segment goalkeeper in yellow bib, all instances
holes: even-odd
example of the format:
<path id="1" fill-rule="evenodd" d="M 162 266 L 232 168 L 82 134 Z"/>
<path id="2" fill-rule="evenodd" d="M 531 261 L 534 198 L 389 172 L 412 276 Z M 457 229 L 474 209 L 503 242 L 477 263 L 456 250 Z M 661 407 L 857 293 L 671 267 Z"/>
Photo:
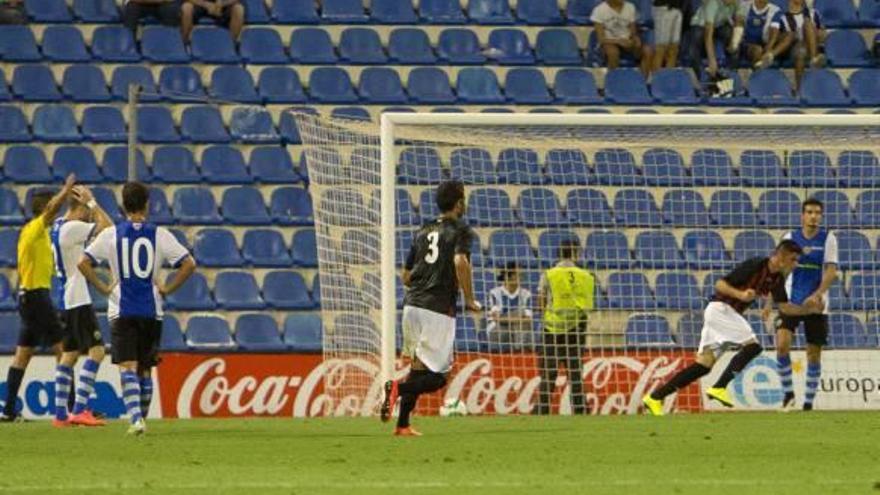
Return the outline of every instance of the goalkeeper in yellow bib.
<path id="1" fill-rule="evenodd" d="M 588 312 L 593 309 L 595 284 L 593 275 L 576 265 L 580 247 L 576 241 L 568 239 L 561 242 L 558 252 L 559 262 L 543 274 L 539 285 L 538 306 L 544 313 L 544 329 L 538 365 L 541 377 L 536 413 L 542 415 L 550 414 L 552 394 L 560 365 L 564 365 L 568 373 L 571 397 L 572 413 L 578 415 L 588 413 L 584 392 L 582 371 L 583 367 L 582 360 L 585 346 Z"/>

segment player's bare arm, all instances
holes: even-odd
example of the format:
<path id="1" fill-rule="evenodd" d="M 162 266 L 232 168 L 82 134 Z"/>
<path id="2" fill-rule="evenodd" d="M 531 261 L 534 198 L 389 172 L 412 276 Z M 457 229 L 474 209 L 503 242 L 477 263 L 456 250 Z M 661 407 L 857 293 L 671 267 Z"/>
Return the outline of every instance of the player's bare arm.
<path id="1" fill-rule="evenodd" d="M 751 302 L 756 298 L 757 294 L 754 289 L 741 290 L 734 287 L 724 280 L 720 279 L 716 282 L 715 287 L 716 291 L 720 293 L 737 299 L 744 302 Z"/>
<path id="2" fill-rule="evenodd" d="M 411 283 L 411 270 L 404 268 L 401 273 L 401 278 L 402 282 L 405 287 L 410 287 Z"/>
<path id="3" fill-rule="evenodd" d="M 482 311 L 482 306 L 475 300 L 472 282 L 472 267 L 467 256 L 463 254 L 456 254 L 454 258 L 454 263 L 458 284 L 464 294 L 465 306 L 469 311 Z"/>
<path id="4" fill-rule="evenodd" d="M 77 266 L 79 270 L 90 284 L 96 288 L 103 295 L 107 296 L 111 293 L 112 287 L 101 279 L 94 268 L 92 259 L 84 254 Z"/>
<path id="5" fill-rule="evenodd" d="M 64 185 L 61 190 L 50 199 L 41 215 L 44 225 L 48 227 L 52 224 L 58 215 L 62 206 L 66 201 L 72 192 L 75 185 L 76 179 L 75 174 L 69 174 L 66 179 Z"/>
<path id="6" fill-rule="evenodd" d="M 196 267 L 195 263 L 192 256 L 186 256 L 183 260 L 174 277 L 168 284 L 162 285 L 158 285 L 158 292 L 164 297 L 177 291 L 194 272 Z"/>
<path id="7" fill-rule="evenodd" d="M 95 227 L 93 235 L 96 235 L 113 224 L 112 219 L 95 200 L 91 190 L 81 185 L 73 187 L 72 194 L 79 202 L 88 206 L 94 216 Z"/>
<path id="8" fill-rule="evenodd" d="M 816 291 L 807 298 L 805 302 L 806 303 L 812 302 L 816 304 L 821 304 L 824 296 L 830 288 L 837 277 L 837 265 L 832 263 L 828 263 L 824 265 L 822 279 L 820 284 Z"/>

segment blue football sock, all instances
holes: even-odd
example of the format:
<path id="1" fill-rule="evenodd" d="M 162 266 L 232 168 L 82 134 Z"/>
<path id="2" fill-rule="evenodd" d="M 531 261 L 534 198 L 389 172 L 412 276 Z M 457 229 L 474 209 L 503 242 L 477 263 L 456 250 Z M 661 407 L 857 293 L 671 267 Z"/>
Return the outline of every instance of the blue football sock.
<path id="1" fill-rule="evenodd" d="M 62 422 L 68 420 L 68 401 L 73 373 L 72 368 L 60 364 L 56 366 L 55 383 L 55 418 Z"/>
<path id="2" fill-rule="evenodd" d="M 79 376 L 79 384 L 76 393 L 76 402 L 74 406 L 73 413 L 78 414 L 82 413 L 86 408 L 90 397 L 94 390 L 96 376 L 100 363 L 88 357 L 85 362 Z"/>

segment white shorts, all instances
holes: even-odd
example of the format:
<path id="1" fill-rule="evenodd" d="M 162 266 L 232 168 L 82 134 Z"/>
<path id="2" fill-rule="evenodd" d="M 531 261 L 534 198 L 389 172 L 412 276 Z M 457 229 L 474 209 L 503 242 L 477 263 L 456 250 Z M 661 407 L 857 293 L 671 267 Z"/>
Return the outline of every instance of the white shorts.
<path id="1" fill-rule="evenodd" d="M 698 354 L 711 349 L 717 358 L 727 347 L 741 345 L 751 340 L 758 340 L 751 326 L 746 319 L 729 305 L 721 302 L 713 301 L 708 304 L 704 313 L 704 324 L 702 328 Z"/>
<path id="2" fill-rule="evenodd" d="M 403 353 L 419 359 L 427 368 L 436 373 L 446 373 L 451 369 L 453 362 L 453 350 L 454 346 L 456 322 L 455 318 L 426 309 L 410 306 L 403 306 L 402 324 L 404 341 Z"/>
<path id="3" fill-rule="evenodd" d="M 680 40 L 682 28 L 682 11 L 663 6 L 661 7 L 653 7 L 654 31 L 654 39 L 655 45 L 679 44 Z"/>

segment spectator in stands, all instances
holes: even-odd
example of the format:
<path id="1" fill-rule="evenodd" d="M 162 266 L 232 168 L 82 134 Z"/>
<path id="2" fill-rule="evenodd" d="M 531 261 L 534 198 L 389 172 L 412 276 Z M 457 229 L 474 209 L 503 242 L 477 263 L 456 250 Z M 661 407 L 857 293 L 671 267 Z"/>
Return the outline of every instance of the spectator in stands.
<path id="1" fill-rule="evenodd" d="M 756 69 L 766 68 L 772 64 L 777 54 L 773 49 L 778 49 L 778 41 L 783 15 L 782 10 L 776 5 L 767 0 L 750 0 L 741 4 L 734 29 L 734 34 L 730 51 L 738 56 L 741 52 L 740 42 L 745 43 L 741 50 L 749 62 Z"/>
<path id="2" fill-rule="evenodd" d="M 518 350 L 530 343 L 530 337 L 532 329 L 532 293 L 521 285 L 521 274 L 516 262 L 511 262 L 505 268 L 501 270 L 498 278 L 501 285 L 492 289 L 489 294 L 487 334 L 490 342 L 501 344 L 509 344 Z"/>
<path id="3" fill-rule="evenodd" d="M 655 43 L 652 69 L 656 71 L 662 68 L 672 68 L 677 67 L 680 40 L 682 31 L 683 12 L 685 0 L 653 0 L 654 38 Z"/>
<path id="4" fill-rule="evenodd" d="M 194 25 L 203 17 L 210 17 L 217 25 L 228 28 L 233 39 L 237 40 L 244 24 L 245 12 L 244 6 L 237 0 L 185 0 L 181 8 L 181 28 L 184 41 L 188 42 Z"/>
<path id="5" fill-rule="evenodd" d="M 775 51 L 778 57 L 786 55 L 795 67 L 795 83 L 798 88 L 808 62 L 813 67 L 822 67 L 825 63 L 825 58 L 821 51 L 821 46 L 824 42 L 826 34 L 817 11 L 808 7 L 803 0 L 789 0 L 788 9 L 782 17 L 781 30 L 783 35 Z"/>
<path id="6" fill-rule="evenodd" d="M 127 0 L 123 8 L 123 24 L 135 34 L 141 19 L 149 17 L 156 18 L 162 25 L 174 27 L 179 25 L 180 19 L 180 5 L 178 0 Z"/>
<path id="7" fill-rule="evenodd" d="M 20 0 L 0 0 L 0 25 L 19 24 L 26 24 L 27 18 L 23 8 L 23 2 Z"/>
<path id="8" fill-rule="evenodd" d="M 623 0 L 605 0 L 593 9 L 590 20 L 594 23 L 599 44 L 605 57 L 608 68 L 614 69 L 619 67 L 622 53 L 628 54 L 640 63 L 641 70 L 647 76 L 650 72 L 652 64 L 652 49 L 641 42 L 636 23 L 637 14 L 635 6 L 630 2 Z"/>
<path id="9" fill-rule="evenodd" d="M 733 28 L 737 11 L 737 0 L 704 0 L 692 17 L 690 28 L 688 34 L 688 53 L 691 65 L 695 73 L 699 77 L 702 71 L 702 59 L 705 54 L 708 63 L 706 72 L 713 81 L 720 77 L 718 55 L 716 51 L 716 41 L 721 41 L 723 46 L 730 46 L 733 35 Z M 736 57 L 727 57 L 729 68 L 734 68 L 736 63 Z"/>

